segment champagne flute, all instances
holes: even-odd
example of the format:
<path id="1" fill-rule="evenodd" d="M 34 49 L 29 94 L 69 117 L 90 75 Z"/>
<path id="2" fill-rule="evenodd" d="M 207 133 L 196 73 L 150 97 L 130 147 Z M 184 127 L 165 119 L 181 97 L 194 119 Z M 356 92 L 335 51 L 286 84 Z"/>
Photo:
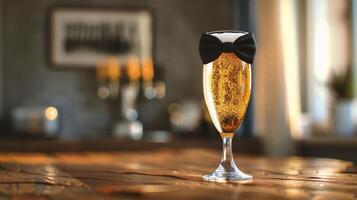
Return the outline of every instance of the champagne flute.
<path id="1" fill-rule="evenodd" d="M 213 173 L 203 176 L 204 181 L 221 182 L 225 182 L 246 180 L 250 180 L 252 176 L 245 174 L 239 170 L 234 161 L 232 151 L 232 140 L 235 132 L 240 126 L 244 117 L 249 102 L 251 91 L 251 63 L 255 53 L 255 44 L 253 35 L 251 33 L 236 31 L 216 31 L 202 34 L 200 45 L 200 53 L 204 64 L 203 69 L 203 78 L 204 96 L 208 109 L 210 115 L 214 125 L 219 132 L 223 142 L 223 152 L 220 165 Z M 239 42 L 239 37 L 246 37 L 249 35 L 251 36 L 249 45 L 245 45 L 247 40 L 243 39 L 242 45 L 237 49 L 234 45 Z M 222 50 L 217 52 L 217 48 L 214 48 L 212 44 L 203 44 L 207 42 L 207 36 L 210 43 L 210 40 L 217 40 L 213 43 Z M 251 60 L 244 58 L 244 52 L 252 55 Z M 217 55 L 209 60 L 204 56 L 212 57 L 212 53 Z M 243 56 L 238 56 L 240 49 Z"/>

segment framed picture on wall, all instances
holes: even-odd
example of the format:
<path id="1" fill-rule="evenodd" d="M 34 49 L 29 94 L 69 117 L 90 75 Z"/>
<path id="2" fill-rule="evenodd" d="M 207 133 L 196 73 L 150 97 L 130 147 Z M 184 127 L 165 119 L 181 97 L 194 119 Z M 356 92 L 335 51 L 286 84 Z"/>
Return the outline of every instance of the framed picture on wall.
<path id="1" fill-rule="evenodd" d="M 59 7 L 50 9 L 49 14 L 49 52 L 48 50 L 50 65 L 57 68 L 93 68 L 99 63 L 110 57 L 114 57 L 118 58 L 119 63 L 125 63 L 129 56 L 136 56 L 140 58 L 152 57 L 153 51 L 153 18 L 151 13 L 148 9 L 100 8 Z"/>

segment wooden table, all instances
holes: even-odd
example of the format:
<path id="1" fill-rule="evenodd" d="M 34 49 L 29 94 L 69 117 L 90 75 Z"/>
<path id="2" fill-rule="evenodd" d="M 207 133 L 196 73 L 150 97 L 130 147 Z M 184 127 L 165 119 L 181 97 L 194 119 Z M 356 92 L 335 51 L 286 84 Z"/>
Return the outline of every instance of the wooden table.
<path id="1" fill-rule="evenodd" d="M 220 152 L 211 150 L 194 148 L 184 149 L 162 148 L 162 149 L 146 151 L 94 152 L 70 153 L 71 152 L 46 154 L 42 153 L 0 153 L 0 199 L 87 199 L 167 199 L 171 200 L 180 199 L 298 199 L 341 199 L 345 200 L 357 198 L 357 171 L 350 162 L 331 159 L 305 158 L 295 157 L 283 158 L 271 158 L 239 155 L 236 159 L 239 167 L 244 171 L 254 176 L 253 181 L 246 183 L 232 183 L 228 184 L 203 182 L 200 176 L 214 170 L 220 160 Z"/>

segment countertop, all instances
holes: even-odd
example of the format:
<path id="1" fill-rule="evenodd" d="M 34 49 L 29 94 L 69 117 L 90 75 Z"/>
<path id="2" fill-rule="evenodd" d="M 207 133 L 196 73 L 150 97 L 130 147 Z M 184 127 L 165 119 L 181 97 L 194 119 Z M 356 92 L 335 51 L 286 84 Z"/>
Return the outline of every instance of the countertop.
<path id="1" fill-rule="evenodd" d="M 168 199 L 172 200 L 179 199 L 284 199 L 357 199 L 357 169 L 350 162 L 334 159 L 292 157 L 280 158 L 265 157 L 240 154 L 236 155 L 236 161 L 241 170 L 254 176 L 252 181 L 243 183 L 212 183 L 202 181 L 201 176 L 213 171 L 217 167 L 220 157 L 220 151 L 201 148 L 167 148 L 163 147 L 157 149 L 132 151 L 128 150 L 108 152 L 87 151 L 83 152 L 24 153 L 18 152 L 0 153 L 0 199 L 87 199 Z"/>

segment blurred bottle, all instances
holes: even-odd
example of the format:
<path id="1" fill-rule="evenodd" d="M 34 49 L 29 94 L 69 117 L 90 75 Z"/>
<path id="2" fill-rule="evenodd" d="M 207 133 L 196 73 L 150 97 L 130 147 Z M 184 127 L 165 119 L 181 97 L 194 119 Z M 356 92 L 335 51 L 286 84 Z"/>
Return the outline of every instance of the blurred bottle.
<path id="1" fill-rule="evenodd" d="M 118 59 L 114 57 L 110 57 L 104 62 L 102 62 L 97 64 L 96 75 L 97 79 L 98 89 L 97 93 L 99 98 L 103 99 L 107 99 L 109 98 L 114 99 L 118 97 L 119 95 L 120 84 L 121 76 L 121 70 Z"/>
<path id="2" fill-rule="evenodd" d="M 166 95 L 166 91 L 165 74 L 164 68 L 162 65 L 158 64 L 156 64 L 154 70 L 155 68 L 154 81 L 155 96 L 157 99 L 161 99 L 165 97 Z"/>
<path id="3" fill-rule="evenodd" d="M 107 66 L 108 72 L 109 82 L 108 87 L 109 85 L 109 97 L 112 98 L 116 98 L 119 96 L 119 92 L 120 80 L 121 72 L 119 62 L 117 58 L 113 57 L 112 57 L 108 59 L 107 64 L 108 68 Z"/>
<path id="4" fill-rule="evenodd" d="M 114 124 L 113 134 L 118 138 L 134 139 L 135 140 L 141 139 L 143 135 L 143 126 L 141 122 L 137 120 L 138 118 L 138 112 L 136 108 L 136 104 L 139 92 L 140 86 L 139 88 L 141 72 L 140 74 L 140 63 L 138 58 L 134 56 L 129 57 L 125 68 L 126 70 L 126 79 L 122 85 L 120 99 L 121 107 L 120 105 L 121 111 L 121 119 Z"/>
<path id="5" fill-rule="evenodd" d="M 154 70 L 154 66 L 152 58 L 144 58 L 142 61 L 142 68 L 141 66 L 142 74 L 143 85 L 144 96 L 148 99 L 152 99 L 156 96 L 155 92 L 155 88 L 153 86 Z"/>
<path id="6" fill-rule="evenodd" d="M 107 75 L 108 77 L 106 65 L 103 63 L 99 63 L 97 64 L 96 73 L 97 83 L 98 87 L 97 94 L 100 99 L 107 99 L 109 96 L 109 90 L 107 82 L 108 80 Z"/>

